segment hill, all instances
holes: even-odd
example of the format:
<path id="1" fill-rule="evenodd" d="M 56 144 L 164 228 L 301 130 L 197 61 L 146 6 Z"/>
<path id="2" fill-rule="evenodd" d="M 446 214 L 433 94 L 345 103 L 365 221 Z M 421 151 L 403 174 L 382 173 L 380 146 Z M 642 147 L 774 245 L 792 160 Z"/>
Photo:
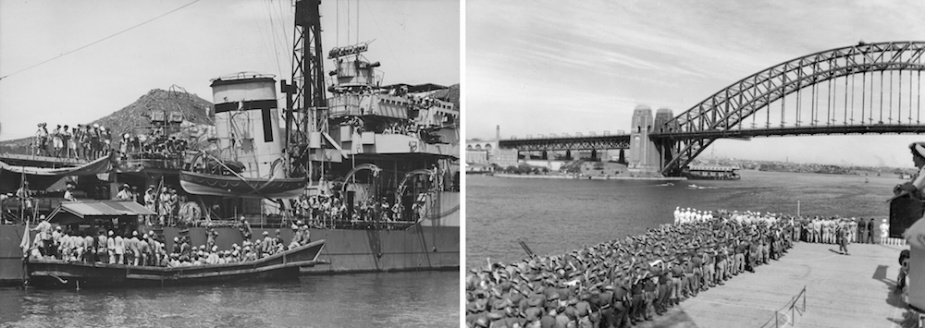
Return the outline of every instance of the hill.
<path id="1" fill-rule="evenodd" d="M 111 114 L 90 122 L 63 122 L 47 121 L 50 131 L 58 124 L 98 124 L 112 131 L 113 141 L 118 140 L 119 136 L 128 133 L 134 134 L 147 132 L 152 129 L 151 116 L 159 112 L 179 112 L 186 124 L 212 124 L 207 111 L 213 104 L 193 94 L 171 88 L 171 90 L 153 89 L 134 102 Z M 30 153 L 30 145 L 34 139 L 30 137 L 10 140 L 0 142 L 0 152 L 4 152 L 26 154 Z M 43 122 L 36 120 L 35 124 Z"/>
<path id="2" fill-rule="evenodd" d="M 214 125 L 208 115 L 208 110 L 212 107 L 212 103 L 197 96 L 186 92 L 181 88 L 171 87 L 171 90 L 154 89 L 143 95 L 134 102 L 111 114 L 88 123 L 97 124 L 112 131 L 113 142 L 119 140 L 121 135 L 126 133 L 135 134 L 146 133 L 154 129 L 150 118 L 160 112 L 178 112 L 183 116 L 184 126 L 199 125 Z M 32 137 L 18 139 L 0 141 L 0 152 L 20 154 L 31 154 Z M 443 92 L 437 97 L 453 103 L 459 109 L 459 84 L 454 84 Z M 58 124 L 89 124 L 85 122 L 61 122 L 37 120 L 34 124 L 47 122 L 51 131 Z"/>

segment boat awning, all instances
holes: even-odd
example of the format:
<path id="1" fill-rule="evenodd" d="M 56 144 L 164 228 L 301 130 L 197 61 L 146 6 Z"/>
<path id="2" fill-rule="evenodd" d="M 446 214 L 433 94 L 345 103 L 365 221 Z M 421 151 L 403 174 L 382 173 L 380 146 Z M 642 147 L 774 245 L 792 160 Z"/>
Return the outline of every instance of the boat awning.
<path id="1" fill-rule="evenodd" d="M 54 223 L 65 224 L 77 223 L 87 219 L 144 215 L 150 215 L 157 214 L 137 203 L 130 201 L 87 201 L 85 202 L 62 202 L 53 214 L 49 221 Z"/>

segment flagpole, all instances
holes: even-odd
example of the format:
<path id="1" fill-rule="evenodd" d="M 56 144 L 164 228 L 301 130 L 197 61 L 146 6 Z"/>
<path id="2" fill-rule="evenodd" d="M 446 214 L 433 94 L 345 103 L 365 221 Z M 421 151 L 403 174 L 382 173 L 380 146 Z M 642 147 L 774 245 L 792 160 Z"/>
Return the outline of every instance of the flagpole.
<path id="1" fill-rule="evenodd" d="M 20 219 L 24 221 L 26 220 L 24 214 L 25 203 L 26 203 L 25 197 L 27 193 L 26 189 L 25 188 L 25 167 L 23 166 L 22 165 L 20 190 L 22 191 L 19 196 L 20 196 Z"/>

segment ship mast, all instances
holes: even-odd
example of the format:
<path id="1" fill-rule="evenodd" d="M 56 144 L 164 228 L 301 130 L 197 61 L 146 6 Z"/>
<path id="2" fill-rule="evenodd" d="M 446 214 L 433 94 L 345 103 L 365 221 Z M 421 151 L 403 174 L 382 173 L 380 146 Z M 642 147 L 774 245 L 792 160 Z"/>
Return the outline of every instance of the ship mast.
<path id="1" fill-rule="evenodd" d="M 295 11 L 292 59 L 292 84 L 287 84 L 285 80 L 281 81 L 281 89 L 287 94 L 285 149 L 287 153 L 287 161 L 291 161 L 297 147 L 304 162 L 303 172 L 307 173 L 309 180 L 313 178 L 312 150 L 307 147 L 311 143 L 320 141 L 320 132 L 327 131 L 327 111 L 322 59 L 320 12 L 321 0 L 295 0 Z M 292 173 L 291 163 L 287 163 L 287 173 Z M 307 151 L 309 156 L 304 156 Z"/>

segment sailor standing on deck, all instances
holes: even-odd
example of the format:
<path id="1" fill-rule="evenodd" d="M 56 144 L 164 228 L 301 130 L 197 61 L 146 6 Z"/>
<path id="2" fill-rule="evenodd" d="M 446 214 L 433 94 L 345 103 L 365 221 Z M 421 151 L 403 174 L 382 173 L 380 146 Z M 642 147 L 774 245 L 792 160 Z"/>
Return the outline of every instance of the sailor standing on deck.
<path id="1" fill-rule="evenodd" d="M 133 195 L 131 194 L 130 189 L 128 184 L 123 184 L 120 188 L 120 190 L 117 195 L 117 199 L 121 201 L 129 201 L 133 199 Z"/>
<path id="2" fill-rule="evenodd" d="M 114 247 L 113 247 L 115 255 L 114 258 L 116 264 L 124 264 L 125 244 L 124 240 L 120 234 L 115 236 L 114 243 Z"/>
<path id="3" fill-rule="evenodd" d="M 62 130 L 61 132 L 62 126 L 58 124 L 56 128 L 52 133 L 52 142 L 54 150 L 54 157 L 60 157 L 63 145 L 62 134 Z"/>
<path id="4" fill-rule="evenodd" d="M 847 248 L 848 241 L 848 225 L 839 225 L 838 231 L 838 235 L 839 251 L 846 255 L 850 255 Z"/>
<path id="5" fill-rule="evenodd" d="M 47 123 L 39 123 L 38 128 L 36 132 L 36 142 L 35 147 L 36 145 L 37 150 L 36 154 L 40 156 L 44 155 L 47 156 L 47 142 L 49 134 L 46 127 Z"/>
<path id="6" fill-rule="evenodd" d="M 880 236 L 881 244 L 885 244 L 888 242 L 889 236 L 888 232 L 889 230 L 889 224 L 886 219 L 882 219 L 882 224 L 881 222 L 880 229 L 881 233 Z"/>

